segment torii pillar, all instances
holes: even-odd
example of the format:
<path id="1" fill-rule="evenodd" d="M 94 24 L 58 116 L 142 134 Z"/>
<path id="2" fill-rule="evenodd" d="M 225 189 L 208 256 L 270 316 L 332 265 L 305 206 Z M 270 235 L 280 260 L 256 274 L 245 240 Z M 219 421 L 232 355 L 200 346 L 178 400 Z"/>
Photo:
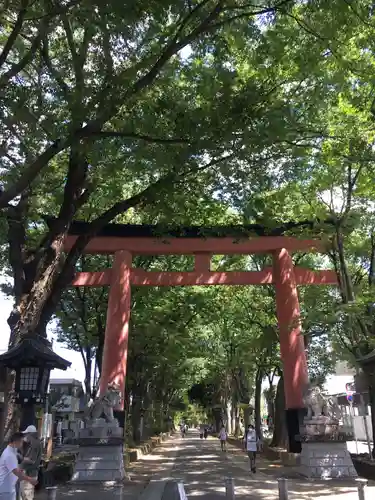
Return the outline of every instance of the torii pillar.
<path id="1" fill-rule="evenodd" d="M 281 249 L 273 253 L 273 267 L 276 296 L 276 304 L 279 332 L 280 348 L 283 367 L 286 413 L 286 421 L 289 438 L 289 451 L 295 453 L 301 453 L 301 443 L 294 437 L 299 434 L 299 426 L 304 413 L 303 393 L 308 383 L 308 371 L 303 337 L 301 333 L 300 310 L 297 287 L 292 258 L 287 249 Z"/>
<path id="2" fill-rule="evenodd" d="M 117 386 L 121 391 L 122 398 L 119 407 L 115 409 L 115 416 L 118 420 L 121 427 L 124 427 L 124 406 L 128 343 L 130 315 L 131 309 L 131 287 L 130 276 L 132 264 L 132 254 L 124 249 L 115 253 L 111 276 L 104 343 L 102 362 L 101 376 L 99 386 L 99 393 L 104 394 L 109 385 Z"/>

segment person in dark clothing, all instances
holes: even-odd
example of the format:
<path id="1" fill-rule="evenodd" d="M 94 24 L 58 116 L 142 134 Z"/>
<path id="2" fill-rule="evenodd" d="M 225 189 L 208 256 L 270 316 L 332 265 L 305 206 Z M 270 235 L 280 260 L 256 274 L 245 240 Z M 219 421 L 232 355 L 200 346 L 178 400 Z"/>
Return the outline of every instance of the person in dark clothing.
<path id="1" fill-rule="evenodd" d="M 19 467 L 24 470 L 27 475 L 33 478 L 37 479 L 38 477 L 39 468 L 42 457 L 42 446 L 38 436 L 36 427 L 31 425 L 22 433 L 25 435 L 25 440 L 28 446 L 24 454 L 23 459 Z M 20 481 L 20 496 L 21 500 L 33 500 L 35 488 L 34 485 L 26 481 Z"/>

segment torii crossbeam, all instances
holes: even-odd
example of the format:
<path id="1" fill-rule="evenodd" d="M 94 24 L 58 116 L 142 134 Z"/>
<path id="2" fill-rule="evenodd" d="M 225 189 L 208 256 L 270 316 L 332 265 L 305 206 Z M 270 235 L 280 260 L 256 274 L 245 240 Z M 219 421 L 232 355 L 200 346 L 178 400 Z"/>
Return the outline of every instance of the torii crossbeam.
<path id="1" fill-rule="evenodd" d="M 320 240 L 275 236 L 249 237 L 246 233 L 247 228 L 241 228 L 240 234 L 235 234 L 238 228 L 230 234 L 222 228 L 184 228 L 166 233 L 165 229 L 157 226 L 141 226 L 110 224 L 88 243 L 84 252 L 92 254 L 114 254 L 113 268 L 102 271 L 77 273 L 71 286 L 110 286 L 100 385 L 100 392 L 104 392 L 109 384 L 116 384 L 125 392 L 125 385 L 131 300 L 131 286 L 183 286 L 206 285 L 274 285 L 276 292 L 276 304 L 284 378 L 288 428 L 290 437 L 290 450 L 300 451 L 292 436 L 297 435 L 299 412 L 304 407 L 303 391 L 308 381 L 308 375 L 304 343 L 300 323 L 300 310 L 297 287 L 301 285 L 338 285 L 335 271 L 314 271 L 293 265 L 291 253 L 305 251 L 325 251 Z M 209 269 L 212 255 L 244 255 L 271 253 L 273 257 L 273 267 L 257 271 L 232 271 L 214 272 Z M 194 271 L 170 272 L 146 271 L 132 267 L 132 255 L 194 255 L 195 262 Z M 79 236 L 88 230 L 86 223 L 74 223 L 65 242 L 65 251 L 70 250 Z"/>

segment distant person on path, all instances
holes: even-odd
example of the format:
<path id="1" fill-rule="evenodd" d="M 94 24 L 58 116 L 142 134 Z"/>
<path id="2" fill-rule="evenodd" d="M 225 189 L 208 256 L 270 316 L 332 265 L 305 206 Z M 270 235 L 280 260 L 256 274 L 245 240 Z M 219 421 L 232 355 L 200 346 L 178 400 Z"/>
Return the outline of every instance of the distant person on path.
<path id="1" fill-rule="evenodd" d="M 204 429 L 204 439 L 207 439 L 208 435 L 208 430 L 206 426 Z"/>
<path id="2" fill-rule="evenodd" d="M 19 467 L 17 457 L 17 450 L 22 449 L 24 437 L 23 433 L 18 432 L 13 434 L 8 445 L 4 450 L 0 458 L 0 500 L 16 500 L 17 495 L 16 490 L 16 485 L 19 478 L 23 482 L 27 482 L 34 487 L 37 483 L 37 479 L 33 477 L 30 477 Z"/>
<path id="3" fill-rule="evenodd" d="M 36 427 L 30 424 L 23 433 L 27 444 L 27 448 L 20 466 L 20 468 L 24 470 L 27 476 L 37 479 L 38 477 L 39 468 L 42 457 L 42 446 Z M 20 483 L 20 494 L 21 500 L 33 500 L 34 496 L 35 488 L 33 484 L 27 481 L 22 480 Z"/>
<path id="4" fill-rule="evenodd" d="M 245 434 L 244 439 L 244 448 L 247 452 L 250 462 L 250 470 L 252 473 L 256 473 L 256 455 L 258 448 L 260 445 L 260 440 L 256 433 L 254 426 L 250 424 Z"/>
<path id="5" fill-rule="evenodd" d="M 226 449 L 227 433 L 225 427 L 225 426 L 223 425 L 220 431 L 219 436 L 221 447 L 221 451 L 226 451 Z"/>

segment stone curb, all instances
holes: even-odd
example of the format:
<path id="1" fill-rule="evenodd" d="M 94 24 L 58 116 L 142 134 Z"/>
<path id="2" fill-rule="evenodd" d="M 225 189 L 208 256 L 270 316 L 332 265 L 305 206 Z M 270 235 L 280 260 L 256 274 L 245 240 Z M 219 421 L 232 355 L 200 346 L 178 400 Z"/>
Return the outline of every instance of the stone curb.
<path id="1" fill-rule="evenodd" d="M 159 436 L 152 437 L 145 442 L 133 449 L 129 451 L 124 451 L 124 457 L 125 463 L 132 463 L 140 460 L 142 456 L 150 454 L 154 449 L 162 443 L 169 437 L 175 433 L 172 431 L 169 433 L 163 433 Z"/>

